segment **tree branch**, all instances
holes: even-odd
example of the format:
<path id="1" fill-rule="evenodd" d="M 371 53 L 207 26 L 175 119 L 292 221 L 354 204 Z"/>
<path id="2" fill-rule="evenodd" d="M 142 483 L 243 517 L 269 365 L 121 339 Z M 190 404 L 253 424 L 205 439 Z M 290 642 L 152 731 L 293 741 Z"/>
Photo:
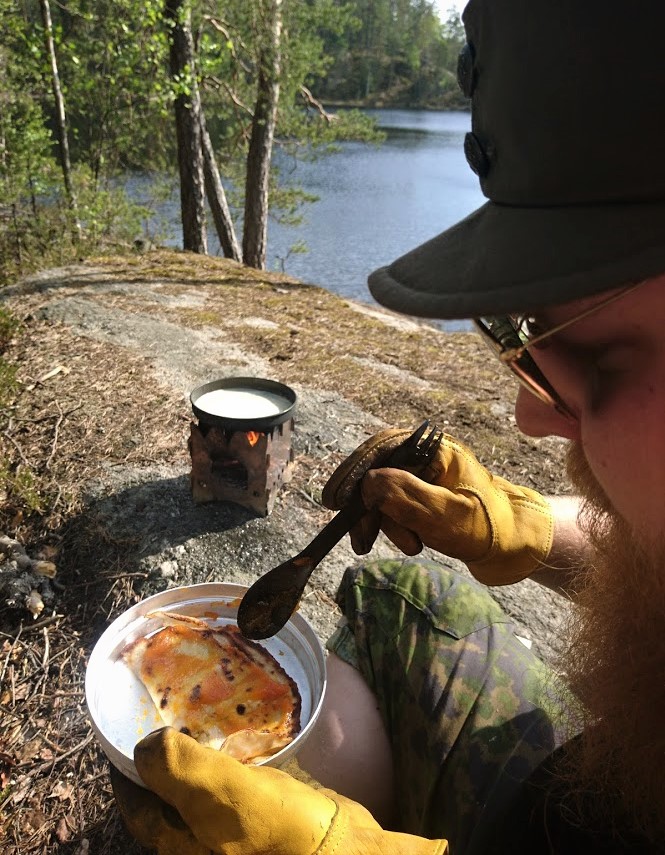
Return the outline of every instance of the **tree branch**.
<path id="1" fill-rule="evenodd" d="M 338 119 L 335 115 L 327 112 L 322 104 L 317 100 L 306 86 L 300 84 L 299 91 L 307 105 L 314 108 L 326 122 L 330 123 Z"/>
<path id="2" fill-rule="evenodd" d="M 233 104 L 248 115 L 249 117 L 253 117 L 253 111 L 239 99 L 236 94 L 226 82 L 221 80 L 213 75 L 207 75 L 202 79 L 202 83 L 211 83 L 218 89 L 223 89 L 229 97 Z"/>
<path id="3" fill-rule="evenodd" d="M 208 22 L 214 29 L 225 37 L 230 46 L 230 50 L 233 57 L 245 72 L 251 73 L 252 69 L 245 61 L 241 59 L 236 49 L 236 42 L 242 50 L 249 54 L 250 52 L 247 46 L 239 36 L 234 37 L 227 25 L 224 24 L 211 16 L 205 16 L 204 20 Z"/>

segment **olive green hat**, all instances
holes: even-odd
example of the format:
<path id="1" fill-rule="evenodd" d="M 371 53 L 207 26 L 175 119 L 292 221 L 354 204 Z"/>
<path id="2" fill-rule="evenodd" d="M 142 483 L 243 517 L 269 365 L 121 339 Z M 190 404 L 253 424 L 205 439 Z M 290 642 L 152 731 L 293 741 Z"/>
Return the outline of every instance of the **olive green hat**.
<path id="1" fill-rule="evenodd" d="M 469 165 L 478 175 L 487 203 L 459 223 L 370 276 L 370 290 L 378 302 L 394 310 L 421 317 L 456 318 L 532 310 L 548 304 L 564 302 L 665 273 L 665 0 L 471 0 L 462 14 L 468 40 L 460 56 L 457 79 L 472 103 L 472 128 L 463 145 Z"/>

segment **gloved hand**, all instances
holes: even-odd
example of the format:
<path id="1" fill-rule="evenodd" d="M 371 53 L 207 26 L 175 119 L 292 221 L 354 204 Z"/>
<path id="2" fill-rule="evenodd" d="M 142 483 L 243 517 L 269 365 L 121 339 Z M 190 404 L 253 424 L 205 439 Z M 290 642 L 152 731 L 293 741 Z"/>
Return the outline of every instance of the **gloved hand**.
<path id="1" fill-rule="evenodd" d="M 404 554 L 415 555 L 426 545 L 446 555 L 462 560 L 478 580 L 489 585 L 511 584 L 525 578 L 545 561 L 551 549 L 553 536 L 553 513 L 547 500 L 534 490 L 516 486 L 501 477 L 494 476 L 480 464 L 470 450 L 450 436 L 445 436 L 436 456 L 419 477 L 399 469 L 379 468 L 389 452 L 407 437 L 409 432 L 390 429 L 379 432 L 356 449 L 337 469 L 324 487 L 322 497 L 325 506 L 335 510 L 343 507 L 358 484 L 369 513 L 351 533 L 352 545 L 357 554 L 368 554 L 380 528 Z"/>
<path id="2" fill-rule="evenodd" d="M 311 786 L 278 769 L 245 765 L 223 753 L 201 746 L 193 738 L 165 727 L 143 739 L 135 748 L 135 763 L 140 776 L 153 792 L 143 790 L 116 771 L 112 775 L 114 792 L 128 830 L 139 842 L 163 855 L 319 855 L 444 855 L 448 844 L 403 834 L 383 831 L 366 809 L 332 791 Z"/>

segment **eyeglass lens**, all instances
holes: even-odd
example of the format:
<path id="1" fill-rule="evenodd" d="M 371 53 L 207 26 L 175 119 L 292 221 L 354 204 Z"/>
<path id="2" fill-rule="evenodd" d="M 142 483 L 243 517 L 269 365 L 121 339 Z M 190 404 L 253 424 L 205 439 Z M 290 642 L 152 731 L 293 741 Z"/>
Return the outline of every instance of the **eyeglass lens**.
<path id="1" fill-rule="evenodd" d="M 527 351 L 523 350 L 512 359 L 502 360 L 503 364 L 510 369 L 524 386 L 546 404 L 560 408 L 568 412 L 568 408 Z M 521 348 L 528 343 L 528 339 L 514 320 L 508 316 L 479 318 L 475 320 L 475 324 L 496 355 Z"/>

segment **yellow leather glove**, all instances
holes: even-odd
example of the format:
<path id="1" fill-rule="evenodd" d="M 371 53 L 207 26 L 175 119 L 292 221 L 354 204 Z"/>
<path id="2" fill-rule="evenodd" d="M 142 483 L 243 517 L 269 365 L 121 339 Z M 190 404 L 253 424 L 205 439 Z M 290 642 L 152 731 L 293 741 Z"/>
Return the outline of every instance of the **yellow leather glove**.
<path id="1" fill-rule="evenodd" d="M 370 512 L 350 535 L 356 554 L 368 553 L 380 528 L 405 554 L 415 555 L 426 545 L 442 553 L 463 561 L 478 580 L 489 585 L 511 584 L 525 578 L 546 560 L 551 549 L 553 536 L 553 514 L 549 503 L 537 492 L 493 475 L 480 464 L 468 448 L 450 436 L 445 437 L 433 462 L 418 477 L 406 471 L 379 467 L 390 451 L 409 435 L 409 431 L 387 429 L 369 438 L 339 466 L 323 489 L 323 503 L 332 510 L 342 508 L 359 482 L 364 503 Z"/>
<path id="2" fill-rule="evenodd" d="M 170 728 L 165 728 L 144 738 L 135 748 L 135 764 L 142 779 L 153 792 L 143 790 L 115 771 L 112 776 L 114 792 L 128 830 L 139 842 L 163 855 L 307 855 L 446 855 L 447 843 L 382 830 L 366 809 L 332 791 L 311 786 L 278 769 L 245 765 L 218 751 L 201 746 L 193 739 Z"/>

